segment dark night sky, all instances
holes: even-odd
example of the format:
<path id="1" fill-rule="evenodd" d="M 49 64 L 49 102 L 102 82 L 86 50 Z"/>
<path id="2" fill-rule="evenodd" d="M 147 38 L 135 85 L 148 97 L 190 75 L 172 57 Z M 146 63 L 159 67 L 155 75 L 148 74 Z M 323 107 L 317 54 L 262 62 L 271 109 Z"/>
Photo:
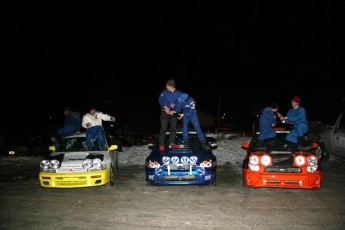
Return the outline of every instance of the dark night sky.
<path id="1" fill-rule="evenodd" d="M 241 117 L 250 117 L 253 111 L 260 109 L 274 101 L 279 102 L 282 114 L 287 111 L 292 97 L 296 94 L 300 96 L 311 120 L 329 119 L 327 115 L 338 112 L 344 105 L 345 92 L 340 81 L 344 75 L 344 2 L 336 3 L 306 1 L 295 3 L 290 2 L 266 3 L 259 1 L 238 1 L 241 3 L 211 3 L 207 1 L 189 1 L 183 4 L 167 2 L 156 5 L 149 3 L 114 3 L 110 5 L 93 1 L 16 1 L 4 6 L 2 37 L 7 41 L 2 43 L 1 56 L 1 91 L 2 117 L 6 131 L 11 127 L 32 129 L 45 123 L 49 116 L 55 117 L 61 124 L 63 107 L 67 105 L 84 113 L 89 105 L 94 105 L 102 111 L 116 116 L 119 125 L 140 126 L 159 131 L 159 112 L 158 97 L 168 79 L 174 78 L 179 89 L 188 93 L 198 101 L 198 109 L 216 115 L 218 98 L 222 103 L 222 111 L 234 114 L 234 119 Z"/>

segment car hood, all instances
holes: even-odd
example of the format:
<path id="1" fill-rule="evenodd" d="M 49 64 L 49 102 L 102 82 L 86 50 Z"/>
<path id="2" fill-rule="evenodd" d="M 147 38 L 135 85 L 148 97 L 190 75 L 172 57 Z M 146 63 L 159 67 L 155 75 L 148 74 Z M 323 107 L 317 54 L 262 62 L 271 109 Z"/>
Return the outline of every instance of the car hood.
<path id="1" fill-rule="evenodd" d="M 83 167 L 83 163 L 86 158 L 94 159 L 97 158 L 101 159 L 102 162 L 104 158 L 104 154 L 103 154 L 99 152 L 60 152 L 58 153 L 54 153 L 50 155 L 48 159 L 55 159 L 59 160 L 60 164 L 60 168 L 56 171 L 86 171 Z"/>

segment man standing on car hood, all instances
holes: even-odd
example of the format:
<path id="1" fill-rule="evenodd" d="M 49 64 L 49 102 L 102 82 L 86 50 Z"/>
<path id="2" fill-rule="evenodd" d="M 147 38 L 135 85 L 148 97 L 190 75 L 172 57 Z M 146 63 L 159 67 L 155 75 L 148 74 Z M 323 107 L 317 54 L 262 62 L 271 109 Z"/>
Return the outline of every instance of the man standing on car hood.
<path id="1" fill-rule="evenodd" d="M 159 150 L 162 151 L 164 150 L 165 137 L 168 126 L 168 124 L 170 128 L 169 139 L 169 145 L 175 145 L 175 137 L 176 133 L 177 117 L 175 116 L 170 114 L 170 112 L 173 108 L 175 102 L 182 92 L 179 90 L 175 88 L 175 80 L 171 79 L 167 81 L 166 85 L 166 89 L 164 89 L 161 93 L 159 97 L 159 103 L 161 107 L 161 111 L 160 120 L 161 125 L 159 135 Z"/>

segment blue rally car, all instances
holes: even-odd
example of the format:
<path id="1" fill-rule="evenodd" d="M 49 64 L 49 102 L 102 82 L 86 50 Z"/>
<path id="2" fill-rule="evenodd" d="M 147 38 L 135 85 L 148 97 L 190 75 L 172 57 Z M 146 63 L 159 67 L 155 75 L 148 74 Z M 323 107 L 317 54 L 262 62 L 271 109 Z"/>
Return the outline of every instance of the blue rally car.
<path id="1" fill-rule="evenodd" d="M 212 150 L 218 147 L 217 143 L 215 139 L 207 138 L 207 148 L 202 148 L 201 144 L 195 131 L 189 131 L 189 143 L 187 148 L 183 145 L 182 132 L 177 131 L 175 141 L 176 145 L 172 146 L 165 145 L 165 150 L 161 151 L 160 152 L 158 144 L 149 144 L 149 148 L 153 149 L 145 161 L 145 171 L 147 184 L 152 185 L 186 185 L 207 184 L 214 185 L 216 182 L 216 176 L 217 162 L 216 157 L 213 153 Z M 169 132 L 166 132 L 166 140 L 168 140 Z"/>

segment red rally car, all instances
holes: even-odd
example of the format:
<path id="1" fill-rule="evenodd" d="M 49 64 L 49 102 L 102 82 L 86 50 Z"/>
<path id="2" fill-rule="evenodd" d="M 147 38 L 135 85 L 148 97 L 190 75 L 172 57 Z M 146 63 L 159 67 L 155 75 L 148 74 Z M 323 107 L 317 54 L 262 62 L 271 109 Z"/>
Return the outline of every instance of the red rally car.
<path id="1" fill-rule="evenodd" d="M 285 136 L 290 132 L 288 130 L 276 129 L 277 137 L 263 141 L 258 140 L 259 133 L 257 132 L 250 141 L 243 142 L 241 147 L 247 150 L 247 155 L 243 162 L 243 179 L 244 185 L 251 187 L 264 187 L 287 188 L 293 188 L 316 189 L 320 188 L 322 176 L 320 160 L 316 153 L 318 147 L 317 143 L 313 143 L 308 141 L 302 146 L 294 144 L 285 140 Z"/>

